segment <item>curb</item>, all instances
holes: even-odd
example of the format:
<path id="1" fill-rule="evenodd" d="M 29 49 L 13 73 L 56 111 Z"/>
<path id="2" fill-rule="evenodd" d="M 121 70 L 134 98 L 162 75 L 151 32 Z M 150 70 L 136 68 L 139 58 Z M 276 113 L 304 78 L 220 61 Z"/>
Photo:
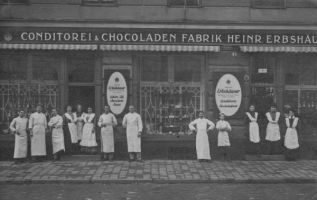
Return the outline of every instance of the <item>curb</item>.
<path id="1" fill-rule="evenodd" d="M 25 180 L 4 180 L 0 181 L 0 185 L 5 185 L 10 184 L 14 185 L 27 184 L 144 184 L 148 183 L 157 184 L 201 184 L 205 183 L 222 184 L 275 184 L 288 183 L 292 183 L 296 184 L 297 183 L 304 184 L 313 183 L 317 183 L 317 179 L 303 178 L 285 178 L 281 179 L 238 179 L 216 179 L 194 180 L 196 179 L 190 180 L 165 180 L 159 179 L 137 180 L 122 180 L 124 179 L 114 180 L 88 179 L 86 180 L 82 179 L 60 180 L 54 179 L 56 180 L 29 180 L 31 179 Z"/>

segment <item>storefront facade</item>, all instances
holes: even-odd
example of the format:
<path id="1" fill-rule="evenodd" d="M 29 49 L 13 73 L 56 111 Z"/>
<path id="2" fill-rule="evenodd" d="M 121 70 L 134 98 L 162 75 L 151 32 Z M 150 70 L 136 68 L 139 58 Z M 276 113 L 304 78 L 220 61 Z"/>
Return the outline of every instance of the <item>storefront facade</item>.
<path id="1" fill-rule="evenodd" d="M 91 105 L 98 116 L 102 113 L 104 105 L 110 105 L 120 122 L 129 105 L 134 105 L 142 117 L 144 128 L 142 148 L 145 158 L 184 159 L 195 158 L 195 137 L 188 129 L 188 123 L 197 117 L 198 111 L 203 110 L 209 119 L 216 121 L 220 111 L 225 113 L 233 128 L 231 136 L 233 159 L 243 159 L 248 152 L 248 140 L 244 114 L 250 104 L 254 104 L 262 116 L 273 103 L 283 113 L 285 105 L 289 105 L 297 111 L 302 118 L 301 139 L 304 145 L 303 156 L 309 158 L 315 157 L 317 106 L 317 36 L 315 27 L 267 25 L 230 25 L 151 23 L 83 23 L 69 22 L 39 23 L 30 21 L 26 23 L 14 22 L 1 22 L 0 39 L 0 121 L 3 131 L 7 128 L 9 122 L 20 108 L 31 112 L 36 104 L 42 104 L 48 115 L 52 107 L 58 108 L 60 113 L 64 113 L 66 105 L 82 104 L 85 110 Z M 116 129 L 116 154 L 118 158 L 125 157 L 126 147 L 124 129 L 119 125 Z M 216 132 L 210 138 L 212 153 L 217 158 L 216 141 Z M 123 84 L 116 88 L 115 78 L 112 74 L 119 71 L 123 78 Z M 265 125 L 262 121 L 261 136 L 264 141 Z M 124 90 L 116 97 L 116 90 Z M 4 141 L 13 141 L 1 135 Z"/>

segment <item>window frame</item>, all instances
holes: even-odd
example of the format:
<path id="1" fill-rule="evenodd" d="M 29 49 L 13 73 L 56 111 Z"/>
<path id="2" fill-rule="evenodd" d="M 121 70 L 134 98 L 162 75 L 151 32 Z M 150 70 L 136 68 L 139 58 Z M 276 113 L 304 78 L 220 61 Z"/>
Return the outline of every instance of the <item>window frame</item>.
<path id="1" fill-rule="evenodd" d="M 202 0 L 195 0 L 199 3 L 196 5 L 188 5 L 186 4 L 187 0 L 182 0 L 184 1 L 184 5 L 173 5 L 172 2 L 174 0 L 167 0 L 167 5 L 168 7 L 172 7 L 176 8 L 174 7 L 178 8 L 176 7 L 181 8 L 185 7 L 188 8 L 201 8 L 202 6 Z"/>

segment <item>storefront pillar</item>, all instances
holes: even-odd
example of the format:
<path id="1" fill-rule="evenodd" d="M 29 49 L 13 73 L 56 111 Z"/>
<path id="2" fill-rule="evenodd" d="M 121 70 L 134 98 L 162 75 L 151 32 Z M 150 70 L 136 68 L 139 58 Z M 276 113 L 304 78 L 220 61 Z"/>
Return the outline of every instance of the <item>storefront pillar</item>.
<path id="1" fill-rule="evenodd" d="M 102 105 L 103 95 L 102 88 L 103 90 L 102 83 L 103 85 L 102 74 L 102 57 L 101 53 L 96 52 L 95 57 L 95 67 L 94 71 L 95 71 L 94 75 L 95 85 L 95 112 L 98 117 L 102 112 L 103 114 L 103 106 L 105 105 Z"/>
<path id="2" fill-rule="evenodd" d="M 65 56 L 62 56 L 60 71 L 59 81 L 60 93 L 60 113 L 62 113 L 66 111 L 66 107 L 68 100 L 68 86 L 67 69 L 67 61 Z"/>

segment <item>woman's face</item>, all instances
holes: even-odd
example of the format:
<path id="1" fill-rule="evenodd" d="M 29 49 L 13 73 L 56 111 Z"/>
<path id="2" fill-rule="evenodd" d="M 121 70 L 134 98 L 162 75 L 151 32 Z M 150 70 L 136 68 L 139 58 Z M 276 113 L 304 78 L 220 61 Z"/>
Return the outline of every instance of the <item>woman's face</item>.
<path id="1" fill-rule="evenodd" d="M 92 113 L 92 108 L 88 108 L 87 112 L 88 110 L 88 113 Z"/>
<path id="2" fill-rule="evenodd" d="M 72 112 L 72 107 L 68 106 L 67 109 L 68 114 L 69 113 Z"/>
<path id="3" fill-rule="evenodd" d="M 250 111 L 253 112 L 255 111 L 255 108 L 252 104 L 249 108 Z"/>
<path id="4" fill-rule="evenodd" d="M 224 114 L 220 114 L 220 118 L 219 116 L 220 120 L 224 120 L 225 118 Z"/>

